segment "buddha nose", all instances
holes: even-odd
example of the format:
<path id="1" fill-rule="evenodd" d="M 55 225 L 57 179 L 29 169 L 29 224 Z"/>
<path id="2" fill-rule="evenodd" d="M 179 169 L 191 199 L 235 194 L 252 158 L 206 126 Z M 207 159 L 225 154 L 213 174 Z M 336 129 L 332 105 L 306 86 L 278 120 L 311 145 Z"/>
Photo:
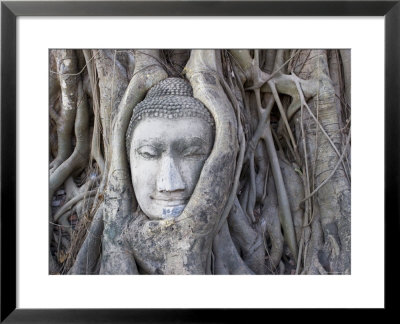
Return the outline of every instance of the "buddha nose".
<path id="1" fill-rule="evenodd" d="M 173 158 L 169 157 L 164 157 L 161 162 L 160 172 L 159 172 L 157 180 L 157 190 L 160 192 L 166 192 L 183 191 L 186 187 L 179 170 Z"/>

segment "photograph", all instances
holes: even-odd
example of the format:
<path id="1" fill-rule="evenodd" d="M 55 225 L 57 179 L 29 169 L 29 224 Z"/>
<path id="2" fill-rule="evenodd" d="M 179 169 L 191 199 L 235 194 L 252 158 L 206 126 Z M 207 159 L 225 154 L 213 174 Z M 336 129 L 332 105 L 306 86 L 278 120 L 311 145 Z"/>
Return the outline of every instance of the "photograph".
<path id="1" fill-rule="evenodd" d="M 253 322 L 277 312 L 286 315 L 288 310 L 377 310 L 381 320 L 398 306 L 395 291 L 399 277 L 395 271 L 399 227 L 400 17 L 400 0 L 317 0 L 313 1 L 271 0 L 90 1 L 72 0 L 24 1 L 8 0 L 1 2 L 1 117 L 0 308 L 0 323 L 236 323 L 243 317 Z"/>
<path id="2" fill-rule="evenodd" d="M 53 275 L 302 275 L 351 275 L 351 48 L 297 48 L 208 49 L 50 48 L 48 52 L 48 115 L 49 261 L 48 274 Z"/>

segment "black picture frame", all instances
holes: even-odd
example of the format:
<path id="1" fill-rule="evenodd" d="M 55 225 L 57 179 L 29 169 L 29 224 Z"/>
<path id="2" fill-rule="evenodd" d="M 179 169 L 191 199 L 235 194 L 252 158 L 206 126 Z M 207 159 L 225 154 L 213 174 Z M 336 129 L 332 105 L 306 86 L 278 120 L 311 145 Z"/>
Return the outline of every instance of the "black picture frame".
<path id="1" fill-rule="evenodd" d="M 17 188 L 16 181 L 16 113 L 16 19 L 20 16 L 385 16 L 385 22 L 385 309 L 390 310 L 397 306 L 394 295 L 399 279 L 391 260 L 398 254 L 396 243 L 391 240 L 399 236 L 399 208 L 400 204 L 399 187 L 400 174 L 398 169 L 400 149 L 399 136 L 400 122 L 400 0 L 394 1 L 153 1 L 101 1 L 97 2 L 21 1 L 16 2 L 5 1 L 1 3 L 1 225 L 1 323 L 83 323 L 172 322 L 176 323 L 221 322 L 234 322 L 238 312 L 252 312 L 251 317 L 266 316 L 265 310 L 205 310 L 129 309 L 16 309 L 16 192 Z"/>

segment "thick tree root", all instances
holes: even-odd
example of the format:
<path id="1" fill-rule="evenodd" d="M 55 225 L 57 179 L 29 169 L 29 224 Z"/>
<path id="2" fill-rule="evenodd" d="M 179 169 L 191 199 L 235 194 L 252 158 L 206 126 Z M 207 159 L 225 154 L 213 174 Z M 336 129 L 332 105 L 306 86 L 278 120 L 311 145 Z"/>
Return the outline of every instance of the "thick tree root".
<path id="1" fill-rule="evenodd" d="M 225 222 L 220 231 L 215 237 L 213 243 L 213 252 L 215 256 L 214 274 L 254 274 L 252 270 L 245 264 L 243 260 L 238 253 L 232 241 L 227 223 Z"/>
<path id="2" fill-rule="evenodd" d="M 281 226 L 278 214 L 278 201 L 276 195 L 274 180 L 272 176 L 268 179 L 267 194 L 263 202 L 262 215 L 266 225 L 266 230 L 268 234 L 271 241 L 271 248 L 268 254 L 269 267 L 271 272 L 275 272 L 282 258 L 284 242 L 284 238 L 281 230 Z"/>
<path id="3" fill-rule="evenodd" d="M 317 187 L 315 204 L 313 208 L 315 213 L 318 208 L 320 215 L 321 228 L 323 232 L 323 243 L 318 239 L 314 246 L 324 246 L 318 250 L 310 248 L 315 261 L 311 261 L 310 271 L 320 273 L 316 261 L 324 268 L 327 273 L 350 273 L 350 188 L 343 169 L 339 165 L 342 159 L 338 149 L 341 143 L 339 125 L 335 99 L 335 90 L 331 80 L 328 76 L 328 67 L 326 51 L 316 51 L 313 61 L 317 59 L 317 63 L 311 61 L 305 65 L 304 69 L 311 69 L 311 77 L 320 81 L 320 86 L 314 103 L 318 119 L 306 103 L 304 105 L 317 126 L 313 127 L 319 132 L 318 139 L 318 145 L 314 149 L 317 158 L 312 164 L 315 171 L 315 183 Z M 313 222 L 317 222 L 314 216 Z"/>
<path id="4" fill-rule="evenodd" d="M 103 209 L 99 208 L 96 213 L 90 226 L 90 228 L 87 232 L 87 235 L 80 249 L 72 268 L 70 269 L 69 274 L 97 274 L 99 271 L 98 267 L 98 263 L 99 257 L 101 253 L 101 238 L 104 226 L 103 221 Z"/>
<path id="5" fill-rule="evenodd" d="M 105 164 L 103 155 L 101 151 L 101 132 L 100 109 L 100 98 L 99 89 L 97 83 L 97 71 L 95 67 L 95 63 L 93 61 L 94 56 L 90 50 L 82 50 L 85 58 L 90 84 L 92 96 L 93 110 L 95 118 L 94 119 L 94 124 L 91 147 L 91 152 L 90 156 L 95 159 L 97 163 L 102 174 L 104 173 Z"/>
<path id="6" fill-rule="evenodd" d="M 49 185 L 50 199 L 53 195 L 53 194 L 73 172 L 81 170 L 85 167 L 89 158 L 89 153 L 90 147 L 88 137 L 89 139 L 89 117 L 87 101 L 82 88 L 82 82 L 79 82 L 78 87 L 78 104 L 75 125 L 76 146 L 71 156 L 65 161 L 50 175 Z"/>
<path id="7" fill-rule="evenodd" d="M 58 149 L 56 158 L 50 163 L 50 173 L 52 173 L 69 157 L 72 152 L 72 142 L 71 138 L 77 109 L 78 96 L 77 77 L 75 74 L 77 71 L 77 58 L 74 50 L 56 50 L 54 53 L 57 68 L 58 84 L 61 90 L 61 107 L 59 115 L 53 117 L 57 125 L 57 129 Z"/>
<path id="8" fill-rule="evenodd" d="M 229 229 L 232 236 L 238 243 L 243 260 L 248 267 L 256 274 L 265 274 L 265 251 L 262 238 L 256 230 L 252 228 L 240 205 L 239 201 L 236 198 L 228 219 Z"/>

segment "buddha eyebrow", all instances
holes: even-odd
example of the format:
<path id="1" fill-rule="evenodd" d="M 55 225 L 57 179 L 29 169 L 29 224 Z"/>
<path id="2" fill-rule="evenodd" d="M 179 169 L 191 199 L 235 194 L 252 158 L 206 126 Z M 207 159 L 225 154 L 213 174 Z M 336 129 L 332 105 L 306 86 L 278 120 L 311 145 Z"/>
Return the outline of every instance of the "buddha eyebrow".
<path id="1" fill-rule="evenodd" d="M 188 138 L 181 138 L 177 140 L 172 144 L 173 149 L 178 151 L 182 151 L 190 147 L 205 147 L 207 144 L 207 142 L 203 139 L 199 137 L 190 137 Z"/>
<path id="2" fill-rule="evenodd" d="M 196 146 L 206 145 L 207 143 L 203 138 L 197 137 L 190 137 L 192 138 L 187 138 L 183 140 L 184 145 L 189 146 Z"/>
<path id="3" fill-rule="evenodd" d="M 165 145 L 164 140 L 163 142 L 162 138 L 156 137 L 157 138 L 144 139 L 140 140 L 137 144 L 136 147 L 139 148 L 143 146 L 149 145 L 154 147 L 157 149 L 162 149 Z"/>

